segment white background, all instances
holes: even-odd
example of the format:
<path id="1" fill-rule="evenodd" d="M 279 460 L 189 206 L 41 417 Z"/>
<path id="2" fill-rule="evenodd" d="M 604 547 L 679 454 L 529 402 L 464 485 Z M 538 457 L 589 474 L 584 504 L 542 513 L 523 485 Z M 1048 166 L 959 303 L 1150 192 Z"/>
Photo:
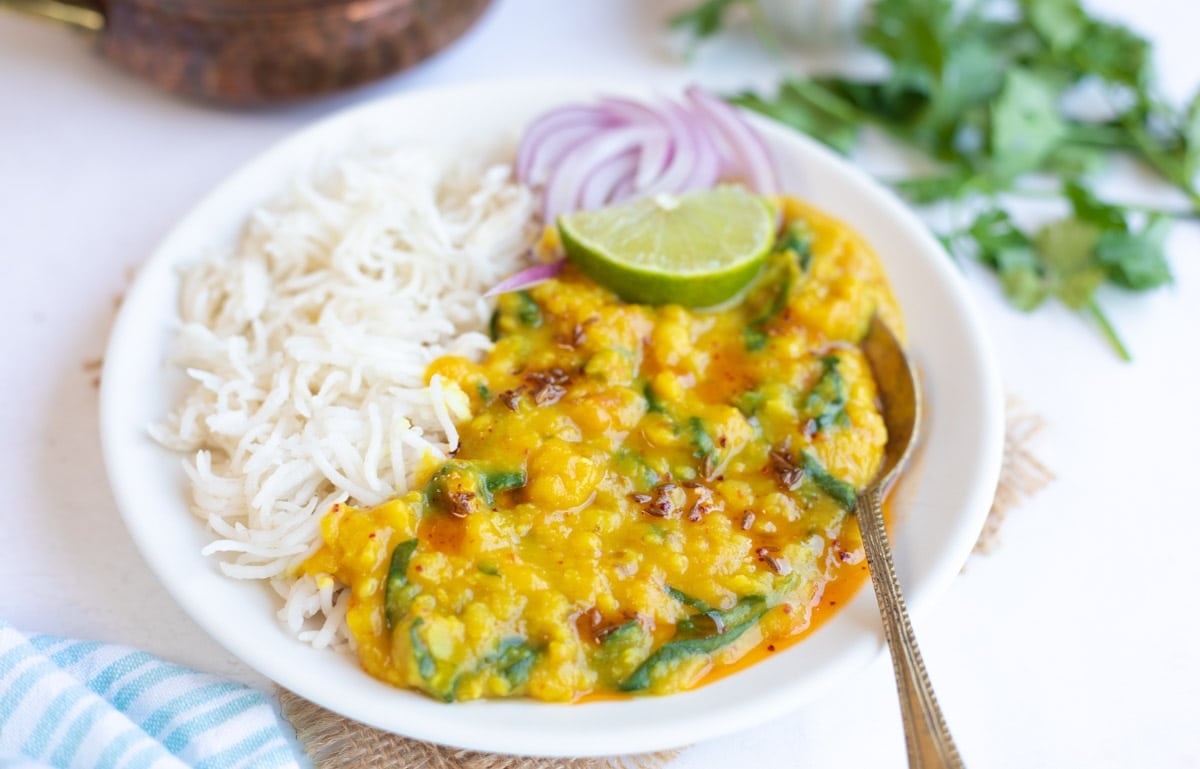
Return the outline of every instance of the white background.
<path id="1" fill-rule="evenodd" d="M 700 48 L 689 62 L 670 43 L 662 22 L 680 2 L 499 0 L 455 47 L 415 70 L 362 90 L 300 106 L 268 110 L 224 110 L 163 95 L 100 61 L 84 36 L 8 14 L 0 15 L 0 356 L 6 365 L 0 395 L 0 616 L 23 629 L 133 644 L 189 665 L 256 683 L 262 682 L 198 630 L 156 583 L 124 532 L 105 479 L 97 435 L 97 394 L 89 364 L 101 357 L 115 305 L 129 277 L 179 216 L 220 179 L 282 136 L 341 107 L 385 94 L 482 78 L 548 74 L 672 83 L 695 80 L 719 90 L 770 83 L 776 67 L 739 35 Z M 1059 477 L 1050 487 L 1008 515 L 994 553 L 973 557 L 946 597 L 915 623 L 938 694 L 969 767 L 1200 767 L 1200 612 L 1192 550 L 1200 539 L 1200 504 L 1195 500 L 1200 412 L 1194 394 L 1200 367 L 1200 224 L 1183 224 L 1169 239 L 1176 285 L 1149 295 L 1104 294 L 1102 298 L 1136 358 L 1121 364 L 1082 320 L 1054 306 L 1026 316 L 1006 306 L 990 278 L 969 268 L 971 289 L 998 351 L 1006 388 L 1047 421 L 1034 450 Z M 889 662 L 883 659 L 827 697 L 750 732 L 689 748 L 671 767 L 903 767 L 903 745 Z M 1154 40 L 1165 89 L 1180 100 L 1200 85 L 1200 4 L 1187 0 L 1105 0 L 1089 6 L 1126 21 Z M 1120 167 L 1105 183 L 1110 197 L 1173 202 L 1136 169 Z"/>

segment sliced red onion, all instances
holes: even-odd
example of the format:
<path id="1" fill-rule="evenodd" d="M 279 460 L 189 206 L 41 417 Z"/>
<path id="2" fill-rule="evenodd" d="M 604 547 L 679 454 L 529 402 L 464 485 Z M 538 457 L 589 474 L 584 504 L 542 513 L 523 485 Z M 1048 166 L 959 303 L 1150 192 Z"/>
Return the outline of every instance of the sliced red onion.
<path id="1" fill-rule="evenodd" d="M 635 180 L 635 188 L 645 188 L 665 171 L 671 156 L 673 140 L 668 123 L 661 113 L 632 100 L 618 97 L 607 97 L 601 100 L 601 107 L 608 110 L 613 114 L 635 124 L 658 128 L 660 132 L 647 134 L 647 139 L 641 149 Z"/>
<path id="2" fill-rule="evenodd" d="M 637 195 L 636 184 L 636 177 L 630 176 L 625 178 L 614 188 L 612 197 L 609 203 L 619 203 L 633 198 Z"/>
<path id="3" fill-rule="evenodd" d="M 594 137 L 601 136 L 611 128 L 603 126 L 578 125 L 564 127 L 548 135 L 538 145 L 536 152 L 531 152 L 524 169 L 518 168 L 519 179 L 526 184 L 535 185 L 542 185 L 547 182 L 552 170 L 581 145 Z"/>
<path id="4" fill-rule="evenodd" d="M 768 148 L 760 135 L 732 106 L 695 86 L 687 88 L 686 96 L 695 107 L 695 112 L 723 141 L 733 163 L 744 176 L 744 180 L 751 189 L 763 194 L 776 194 L 779 190 L 777 174 Z"/>
<path id="5" fill-rule="evenodd" d="M 778 180 L 768 147 L 753 127 L 732 106 L 692 86 L 681 104 L 667 99 L 656 103 L 644 103 L 621 97 L 606 97 L 594 106 L 569 106 L 547 113 L 533 123 L 524 135 L 518 152 L 517 173 L 522 183 L 541 188 L 543 216 L 548 223 L 563 213 L 661 193 L 678 194 L 711 187 L 722 180 L 740 180 L 757 193 L 772 194 L 779 191 Z"/>
<path id="6" fill-rule="evenodd" d="M 542 282 L 556 276 L 562 271 L 565 260 L 560 260 L 553 263 L 536 265 L 525 269 L 507 278 L 484 294 L 487 297 L 520 290 Z"/>
<path id="7" fill-rule="evenodd" d="M 688 127 L 684 112 L 680 109 L 664 108 L 661 113 L 666 124 L 672 140 L 667 164 L 662 173 L 649 184 L 635 186 L 635 195 L 647 197 L 662 193 L 680 193 L 684 191 L 691 176 L 697 150 L 695 135 Z M 668 102 L 672 107 L 676 106 Z"/>
<path id="8" fill-rule="evenodd" d="M 527 183 L 533 183 L 532 173 L 535 165 L 542 165 L 546 162 L 545 153 L 548 148 L 546 142 L 565 130 L 578 133 L 580 129 L 600 130 L 612 125 L 614 121 L 613 116 L 607 111 L 593 106 L 568 106 L 545 114 L 536 120 L 527 128 L 519 147 L 516 167 L 518 178 Z"/>
<path id="9" fill-rule="evenodd" d="M 591 210 L 603 207 L 607 203 L 616 201 L 615 190 L 622 182 L 636 173 L 639 153 L 635 150 L 631 150 L 611 158 L 594 168 L 590 176 L 584 181 L 579 198 L 579 210 Z"/>
<path id="10" fill-rule="evenodd" d="M 691 137 L 691 145 L 694 149 L 690 159 L 690 174 L 680 193 L 712 188 L 720 178 L 721 168 L 720 150 L 716 142 L 696 117 L 683 107 L 672 102 L 667 102 L 667 109 L 676 112 L 684 129 Z"/>
<path id="11" fill-rule="evenodd" d="M 555 221 L 558 215 L 578 209 L 583 185 L 597 168 L 613 157 L 634 149 L 644 142 L 648 129 L 637 127 L 624 127 L 597 134 L 586 140 L 564 158 L 551 172 L 544 189 L 543 212 L 544 220 L 548 223 Z"/>

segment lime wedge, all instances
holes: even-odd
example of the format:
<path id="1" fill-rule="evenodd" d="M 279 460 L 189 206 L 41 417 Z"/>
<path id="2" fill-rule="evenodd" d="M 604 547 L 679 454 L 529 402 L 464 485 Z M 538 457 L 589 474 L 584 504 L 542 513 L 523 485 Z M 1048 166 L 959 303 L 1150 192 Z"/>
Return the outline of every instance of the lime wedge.
<path id="1" fill-rule="evenodd" d="M 558 228 L 566 255 L 587 275 L 628 301 L 652 304 L 672 303 L 694 307 L 717 305 L 734 296 L 758 275 L 774 242 L 775 215 L 765 200 L 738 187 L 720 187 L 678 195 L 662 194 L 592 211 L 579 211 L 559 217 Z"/>

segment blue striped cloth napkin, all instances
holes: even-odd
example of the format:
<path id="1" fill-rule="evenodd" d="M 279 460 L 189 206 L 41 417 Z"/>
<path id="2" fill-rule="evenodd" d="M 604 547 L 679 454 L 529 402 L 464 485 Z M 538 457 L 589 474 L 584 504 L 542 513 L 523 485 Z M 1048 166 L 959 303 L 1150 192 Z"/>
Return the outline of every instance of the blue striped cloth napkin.
<path id="1" fill-rule="evenodd" d="M 252 688 L 172 664 L 141 651 L 116 645 L 59 638 L 46 635 L 25 635 L 0 619 L 0 769 L 182 769 L 299 768 L 295 745 L 266 696 Z"/>

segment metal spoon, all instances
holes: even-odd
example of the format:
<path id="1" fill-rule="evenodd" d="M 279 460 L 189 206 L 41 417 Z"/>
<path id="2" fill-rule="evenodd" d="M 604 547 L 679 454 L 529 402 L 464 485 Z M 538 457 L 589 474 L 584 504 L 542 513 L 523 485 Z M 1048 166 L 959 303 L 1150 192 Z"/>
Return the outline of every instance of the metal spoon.
<path id="1" fill-rule="evenodd" d="M 884 322 L 875 315 L 860 346 L 873 372 L 877 385 L 888 435 L 882 465 L 874 480 L 858 494 L 855 511 L 862 537 L 869 569 L 894 667 L 907 746 L 909 766 L 914 769 L 962 769 L 963 765 L 934 695 L 907 612 L 895 571 L 890 545 L 882 513 L 882 500 L 911 456 L 917 439 L 922 409 L 921 393 L 914 371 L 897 339 Z"/>

